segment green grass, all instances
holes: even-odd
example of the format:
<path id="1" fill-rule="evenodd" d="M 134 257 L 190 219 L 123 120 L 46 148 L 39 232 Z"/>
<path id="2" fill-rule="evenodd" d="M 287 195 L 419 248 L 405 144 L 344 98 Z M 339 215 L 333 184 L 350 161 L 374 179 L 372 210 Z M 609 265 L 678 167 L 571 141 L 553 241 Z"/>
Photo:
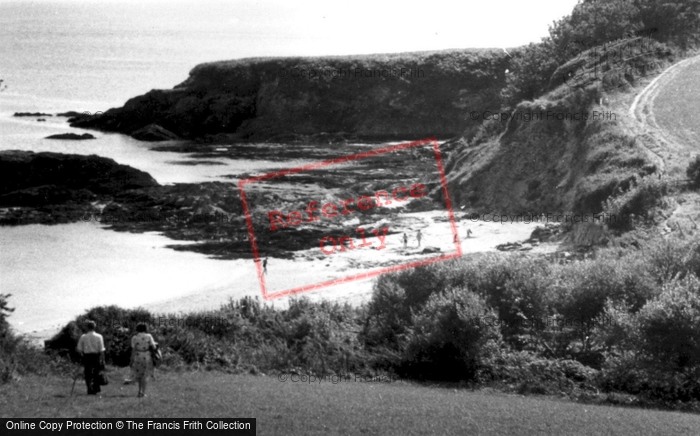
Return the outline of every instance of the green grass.
<path id="1" fill-rule="evenodd" d="M 660 125 L 664 127 L 668 132 L 677 134 L 691 143 L 697 143 L 699 136 L 697 113 L 698 107 L 698 93 L 693 91 L 700 89 L 700 62 L 696 61 L 684 68 L 669 86 L 664 87 L 657 97 L 654 112 Z"/>
<path id="2" fill-rule="evenodd" d="M 69 397 L 72 383 L 70 378 L 32 376 L 4 386 L 0 393 L 0 416 L 5 417 L 237 417 L 256 417 L 259 435 L 352 435 L 356 434 L 387 435 L 603 435 L 633 434 L 637 436 L 699 434 L 700 416 L 684 413 L 585 405 L 558 400 L 424 386 L 404 382 L 384 383 L 342 382 L 334 384 L 325 380 L 319 384 L 280 382 L 276 376 L 232 375 L 220 372 L 158 373 L 156 381 L 149 384 L 148 398 L 136 399 L 137 386 L 120 384 L 128 373 L 128 369 L 113 369 L 110 373 L 111 384 L 103 388 L 102 398 L 86 397 L 84 383 L 79 379 L 74 395 Z"/>

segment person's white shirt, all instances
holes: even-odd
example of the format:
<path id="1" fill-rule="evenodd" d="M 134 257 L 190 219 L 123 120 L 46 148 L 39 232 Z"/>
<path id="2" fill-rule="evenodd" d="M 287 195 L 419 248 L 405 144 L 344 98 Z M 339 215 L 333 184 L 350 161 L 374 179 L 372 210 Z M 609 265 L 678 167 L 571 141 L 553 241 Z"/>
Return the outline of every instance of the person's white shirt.
<path id="1" fill-rule="evenodd" d="M 94 331 L 90 331 L 90 332 L 83 334 L 80 338 L 76 349 L 79 353 L 84 354 L 95 354 L 100 353 L 105 351 L 103 336 L 99 334 Z"/>

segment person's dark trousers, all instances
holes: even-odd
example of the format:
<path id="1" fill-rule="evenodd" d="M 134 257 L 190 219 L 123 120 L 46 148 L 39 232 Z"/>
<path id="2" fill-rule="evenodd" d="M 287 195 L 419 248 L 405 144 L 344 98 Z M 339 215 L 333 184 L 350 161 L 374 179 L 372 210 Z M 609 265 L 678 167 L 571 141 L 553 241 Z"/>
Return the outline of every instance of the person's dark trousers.
<path id="1" fill-rule="evenodd" d="M 83 356 L 84 372 L 88 395 L 92 395 L 100 393 L 101 389 L 97 379 L 98 379 L 98 375 L 101 369 L 100 353 L 85 353 Z"/>

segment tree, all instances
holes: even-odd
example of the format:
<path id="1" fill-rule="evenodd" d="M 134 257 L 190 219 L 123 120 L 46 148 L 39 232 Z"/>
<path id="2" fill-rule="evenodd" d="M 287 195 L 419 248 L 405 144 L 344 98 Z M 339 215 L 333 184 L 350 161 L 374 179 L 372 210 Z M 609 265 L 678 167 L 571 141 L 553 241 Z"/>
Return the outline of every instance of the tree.
<path id="1" fill-rule="evenodd" d="M 700 188 L 700 154 L 691 162 L 687 168 L 686 172 L 687 176 L 690 181 L 690 185 L 694 188 Z"/>
<path id="2" fill-rule="evenodd" d="M 524 48 L 513 51 L 512 73 L 508 75 L 506 86 L 501 93 L 505 103 L 512 108 L 523 100 L 531 100 L 537 97 L 546 90 L 550 79 L 559 65 L 560 60 L 550 38 L 543 38 L 542 42 L 537 44 L 532 43 Z"/>
<path id="3" fill-rule="evenodd" d="M 12 294 L 0 294 L 0 338 L 6 335 L 9 331 L 9 324 L 7 320 L 9 314 L 13 312 L 15 308 L 10 308 L 7 301 Z"/>
<path id="4" fill-rule="evenodd" d="M 643 27 L 637 7 L 627 0 L 595 0 L 577 4 L 571 14 L 556 22 L 550 27 L 549 32 L 556 50 L 561 55 L 566 57 L 565 61 L 572 58 L 584 51 L 607 42 L 626 37 L 634 36 L 635 32 Z"/>
<path id="5" fill-rule="evenodd" d="M 649 30 L 654 30 L 653 36 L 658 40 L 664 42 L 671 42 L 683 48 L 687 48 L 699 42 L 700 24 L 700 0 L 632 0 L 638 11 L 639 19 L 644 29 Z"/>

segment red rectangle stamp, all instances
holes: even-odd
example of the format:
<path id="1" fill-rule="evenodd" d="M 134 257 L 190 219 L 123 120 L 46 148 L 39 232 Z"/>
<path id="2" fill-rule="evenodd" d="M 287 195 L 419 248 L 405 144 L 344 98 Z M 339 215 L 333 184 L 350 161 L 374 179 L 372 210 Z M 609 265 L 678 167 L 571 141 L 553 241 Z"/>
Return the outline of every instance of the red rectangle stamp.
<path id="1" fill-rule="evenodd" d="M 238 184 L 257 273 L 263 297 L 267 300 L 325 288 L 459 257 L 463 254 L 448 189 L 439 145 L 435 137 L 423 140 L 384 147 L 239 180 Z M 293 277 L 279 277 L 272 286 L 267 280 L 267 254 L 274 245 L 284 245 L 294 252 L 306 252 L 306 258 L 325 266 L 334 261 L 343 263 L 339 271 L 349 271 L 347 275 L 307 274 L 300 282 Z M 420 163 L 421 172 L 400 163 L 392 168 L 386 166 L 395 157 Z M 333 188 L 319 188 L 315 182 L 333 177 Z M 287 187 L 288 195 L 268 188 L 271 182 Z M 409 248 L 407 232 L 418 242 Z M 442 195 L 428 196 L 431 187 Z M 432 246 L 421 245 L 423 240 L 430 241 Z"/>

